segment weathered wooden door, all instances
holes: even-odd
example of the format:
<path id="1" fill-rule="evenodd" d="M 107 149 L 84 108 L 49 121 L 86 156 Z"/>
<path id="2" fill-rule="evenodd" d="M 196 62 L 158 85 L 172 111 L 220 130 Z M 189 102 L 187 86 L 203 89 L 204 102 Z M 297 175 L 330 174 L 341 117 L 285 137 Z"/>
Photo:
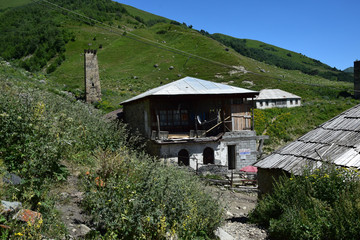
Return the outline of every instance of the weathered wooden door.
<path id="1" fill-rule="evenodd" d="M 248 129 L 252 128 L 251 127 L 251 116 L 248 110 L 248 106 L 244 104 L 232 104 L 231 107 L 232 130 L 233 131 L 238 131 Z"/>

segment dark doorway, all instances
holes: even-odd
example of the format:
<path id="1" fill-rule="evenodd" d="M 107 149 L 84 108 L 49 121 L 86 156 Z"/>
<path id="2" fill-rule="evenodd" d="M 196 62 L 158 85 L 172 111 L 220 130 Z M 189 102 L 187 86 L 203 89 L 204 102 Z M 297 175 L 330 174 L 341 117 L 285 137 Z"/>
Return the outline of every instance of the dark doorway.
<path id="1" fill-rule="evenodd" d="M 203 154 L 203 164 L 214 164 L 214 150 L 212 148 L 208 147 L 204 149 Z"/>
<path id="2" fill-rule="evenodd" d="M 228 145 L 228 169 L 235 169 L 236 167 L 236 156 L 235 147 L 237 146 L 233 145 Z"/>
<path id="3" fill-rule="evenodd" d="M 181 165 L 189 166 L 189 154 L 187 150 L 183 149 L 179 151 L 178 156 L 178 164 Z"/>

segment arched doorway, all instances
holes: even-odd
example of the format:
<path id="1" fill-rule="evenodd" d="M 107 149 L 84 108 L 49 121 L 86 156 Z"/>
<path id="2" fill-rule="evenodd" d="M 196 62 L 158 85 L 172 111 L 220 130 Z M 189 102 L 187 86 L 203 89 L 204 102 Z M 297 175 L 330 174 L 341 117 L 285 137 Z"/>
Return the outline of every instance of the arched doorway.
<path id="1" fill-rule="evenodd" d="M 189 154 L 187 150 L 185 149 L 183 149 L 179 151 L 178 156 L 178 164 L 181 165 L 189 166 Z"/>
<path id="2" fill-rule="evenodd" d="M 203 152 L 203 164 L 214 164 L 214 150 L 212 148 L 208 147 L 206 147 Z"/>

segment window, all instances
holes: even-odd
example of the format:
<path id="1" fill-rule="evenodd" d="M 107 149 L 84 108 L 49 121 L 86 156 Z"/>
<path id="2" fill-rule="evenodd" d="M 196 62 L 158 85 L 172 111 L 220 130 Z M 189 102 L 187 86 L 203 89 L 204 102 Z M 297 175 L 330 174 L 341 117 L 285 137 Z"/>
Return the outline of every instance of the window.
<path id="1" fill-rule="evenodd" d="M 293 105 L 293 100 L 290 100 L 290 105 Z"/>
<path id="2" fill-rule="evenodd" d="M 286 100 L 277 100 L 275 103 L 277 106 L 284 105 L 286 105 Z"/>
<path id="3" fill-rule="evenodd" d="M 298 100 L 295 100 L 295 104 L 297 105 L 298 104 Z"/>
<path id="4" fill-rule="evenodd" d="M 188 125 L 188 111 L 186 110 L 160 110 L 159 115 L 159 119 L 161 127 L 162 126 L 184 126 Z"/>

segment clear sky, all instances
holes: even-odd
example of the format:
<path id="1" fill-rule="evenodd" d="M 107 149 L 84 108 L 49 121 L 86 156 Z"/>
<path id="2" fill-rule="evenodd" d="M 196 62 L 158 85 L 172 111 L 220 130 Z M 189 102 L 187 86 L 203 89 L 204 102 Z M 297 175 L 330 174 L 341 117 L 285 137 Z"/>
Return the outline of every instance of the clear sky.
<path id="1" fill-rule="evenodd" d="M 115 0 L 145 11 L 187 24 L 198 30 L 202 29 L 211 33 L 221 33 L 235 37 L 257 40 L 296 52 L 300 53 L 342 70 L 353 65 L 354 60 L 360 59 L 360 0 L 245 0 L 180 0 L 176 1 L 156 0 Z"/>

